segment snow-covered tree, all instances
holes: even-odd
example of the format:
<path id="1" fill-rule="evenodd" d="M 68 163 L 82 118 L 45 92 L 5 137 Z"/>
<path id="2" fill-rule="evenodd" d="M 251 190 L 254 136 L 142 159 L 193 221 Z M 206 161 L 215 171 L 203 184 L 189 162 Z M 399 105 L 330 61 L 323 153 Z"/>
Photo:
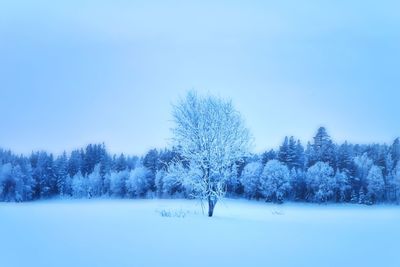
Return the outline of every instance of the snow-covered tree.
<path id="1" fill-rule="evenodd" d="M 337 202 L 341 202 L 348 201 L 350 196 L 351 199 L 351 188 L 349 178 L 346 172 L 344 170 L 343 172 L 337 171 L 334 177 L 335 187 L 335 197 Z"/>
<path id="2" fill-rule="evenodd" d="M 400 162 L 399 160 L 394 170 L 393 171 L 392 178 L 392 182 L 393 192 L 395 200 L 399 203 L 400 201 Z"/>
<path id="3" fill-rule="evenodd" d="M 147 192 L 151 191 L 152 181 L 151 183 L 152 177 L 152 172 L 145 167 L 143 166 L 137 166 L 135 169 L 130 172 L 128 178 L 126 182 L 126 187 L 128 195 L 128 196 L 133 197 L 141 197 L 145 196 Z"/>
<path id="4" fill-rule="evenodd" d="M 55 170 L 55 174 L 57 183 L 58 192 L 60 196 L 64 196 L 65 195 L 69 193 L 65 191 L 68 191 L 67 186 L 69 185 L 66 185 L 68 174 L 68 159 L 65 151 L 61 156 L 57 157 L 57 158 L 54 163 Z"/>
<path id="5" fill-rule="evenodd" d="M 396 138 L 393 143 L 391 147 L 390 148 L 391 157 L 393 161 L 394 162 L 396 163 L 400 161 L 400 138 Z"/>
<path id="6" fill-rule="evenodd" d="M 3 201 L 13 201 L 15 198 L 15 182 L 12 176 L 12 165 L 11 163 L 8 163 L 0 165 L 0 199 Z"/>
<path id="7" fill-rule="evenodd" d="M 208 200 L 208 215 L 211 217 L 218 199 L 224 196 L 225 192 L 225 180 L 235 162 L 240 161 L 247 154 L 250 147 L 250 134 L 243 121 L 239 113 L 233 106 L 231 102 L 211 96 L 200 97 L 194 92 L 189 92 L 186 97 L 173 107 L 173 115 L 175 126 L 173 130 L 175 144 L 184 160 L 191 163 L 189 167 L 201 170 L 202 175 L 198 182 L 204 190 L 199 196 Z"/>
<path id="8" fill-rule="evenodd" d="M 168 166 L 168 168 L 163 179 L 163 195 L 173 196 L 176 195 L 183 194 L 185 193 L 184 182 L 185 177 L 187 177 L 188 173 L 189 170 L 183 166 L 184 165 L 179 162 L 174 162 Z"/>
<path id="9" fill-rule="evenodd" d="M 351 145 L 349 145 L 347 141 L 341 145 L 339 147 L 337 151 L 337 167 L 339 171 L 346 172 L 347 174 L 354 175 L 353 149 Z"/>
<path id="10" fill-rule="evenodd" d="M 115 197 L 125 197 L 127 192 L 126 184 L 127 186 L 127 181 L 130 177 L 130 172 L 127 170 L 119 172 L 111 172 L 109 176 L 109 182 L 110 194 Z"/>
<path id="11" fill-rule="evenodd" d="M 82 175 L 80 171 L 72 177 L 72 191 L 73 197 L 78 198 L 86 198 L 88 195 L 88 182 L 87 178 Z"/>
<path id="12" fill-rule="evenodd" d="M 356 156 L 354 159 L 355 169 L 355 173 L 357 181 L 358 181 L 358 185 L 356 184 L 355 186 L 365 187 L 367 186 L 367 182 L 366 180 L 371 167 L 372 167 L 373 163 L 373 161 L 369 158 L 367 153 L 364 153 L 360 156 Z"/>
<path id="13" fill-rule="evenodd" d="M 75 176 L 81 170 L 83 163 L 82 154 L 80 150 L 75 150 L 73 151 L 72 151 L 68 161 L 68 172 L 70 176 L 71 177 Z"/>
<path id="14" fill-rule="evenodd" d="M 314 142 L 308 148 L 308 165 L 309 167 L 313 165 L 319 161 L 327 163 L 332 167 L 335 167 L 336 163 L 335 152 L 336 154 L 336 149 L 335 145 L 332 141 L 325 128 L 324 127 L 320 127 L 317 132 L 314 138 Z"/>
<path id="15" fill-rule="evenodd" d="M 291 188 L 290 197 L 295 200 L 301 200 L 305 199 L 306 193 L 306 182 L 305 173 L 300 169 L 296 169 L 294 168 L 290 170 L 290 186 Z"/>
<path id="16" fill-rule="evenodd" d="M 375 165 L 373 165 L 370 169 L 366 179 L 367 181 L 368 198 L 371 203 L 375 203 L 377 200 L 382 199 L 385 187 L 384 181 L 381 168 Z"/>
<path id="17" fill-rule="evenodd" d="M 261 156 L 261 160 L 263 165 L 264 165 L 270 160 L 277 159 L 277 157 L 278 157 L 276 152 L 272 149 L 271 150 L 264 152 Z"/>
<path id="18" fill-rule="evenodd" d="M 278 152 L 278 157 L 279 161 L 287 165 L 288 168 L 291 169 L 293 168 L 302 169 L 304 165 L 304 149 L 299 140 L 296 142 L 293 136 L 289 137 L 291 138 L 286 137 Z"/>
<path id="19" fill-rule="evenodd" d="M 275 201 L 281 203 L 288 192 L 290 188 L 290 180 L 289 182 L 290 177 L 288 168 L 283 164 L 277 160 L 270 160 L 265 166 L 262 173 L 260 180 L 260 191 L 263 196 L 268 200 Z"/>
<path id="20" fill-rule="evenodd" d="M 102 195 L 103 180 L 100 173 L 100 164 L 96 164 L 92 173 L 88 175 L 88 196 L 91 197 L 98 197 Z"/>
<path id="21" fill-rule="evenodd" d="M 163 169 L 156 171 L 155 182 L 155 187 L 156 191 L 155 191 L 157 196 L 159 197 L 163 197 L 163 180 L 166 174 L 166 171 Z"/>
<path id="22" fill-rule="evenodd" d="M 263 171 L 263 167 L 264 167 L 262 163 L 258 161 L 254 161 L 256 162 L 250 162 L 246 164 L 242 172 L 240 179 L 240 181 L 243 186 L 244 193 L 246 197 L 251 198 L 256 198 L 260 197 L 260 190 L 259 192 L 260 184 L 260 177 Z"/>
<path id="23" fill-rule="evenodd" d="M 336 184 L 335 182 L 333 169 L 329 165 L 328 163 L 322 162 L 318 162 L 312 166 L 307 170 L 306 179 L 307 186 L 308 190 L 308 194 L 307 199 L 312 200 L 319 202 L 325 202 L 333 197 Z"/>

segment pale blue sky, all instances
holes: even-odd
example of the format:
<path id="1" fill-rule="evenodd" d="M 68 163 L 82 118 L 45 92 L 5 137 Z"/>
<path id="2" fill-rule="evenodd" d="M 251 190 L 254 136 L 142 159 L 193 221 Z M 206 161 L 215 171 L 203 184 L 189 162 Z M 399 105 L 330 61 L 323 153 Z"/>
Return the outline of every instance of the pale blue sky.
<path id="1" fill-rule="evenodd" d="M 347 140 L 360 143 L 391 142 L 394 137 L 400 135 L 400 1 L 316 1 L 138 1 L 104 1 L 88 0 L 56 1 L 44 0 L 34 1 L 4 0 L 0 3 L 0 146 L 24 153 L 37 149 L 45 149 L 56 153 L 85 145 L 89 142 L 105 142 L 112 152 L 141 153 L 152 147 L 165 147 L 170 136 L 171 105 L 190 88 L 231 98 L 242 113 L 255 138 L 255 152 L 278 146 L 285 135 L 293 135 L 306 142 L 313 136 L 318 126 L 325 125 L 336 142 Z"/>

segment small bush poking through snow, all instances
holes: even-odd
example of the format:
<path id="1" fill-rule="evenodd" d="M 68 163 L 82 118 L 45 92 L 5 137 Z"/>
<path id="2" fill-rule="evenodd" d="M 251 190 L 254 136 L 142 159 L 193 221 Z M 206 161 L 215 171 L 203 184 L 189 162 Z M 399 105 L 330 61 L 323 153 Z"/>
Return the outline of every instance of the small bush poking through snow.
<path id="1" fill-rule="evenodd" d="M 173 218 L 171 217 L 180 218 L 184 218 L 191 212 L 187 210 L 178 209 L 180 210 L 168 210 L 164 209 L 162 210 L 156 211 L 163 217 L 168 217 Z"/>

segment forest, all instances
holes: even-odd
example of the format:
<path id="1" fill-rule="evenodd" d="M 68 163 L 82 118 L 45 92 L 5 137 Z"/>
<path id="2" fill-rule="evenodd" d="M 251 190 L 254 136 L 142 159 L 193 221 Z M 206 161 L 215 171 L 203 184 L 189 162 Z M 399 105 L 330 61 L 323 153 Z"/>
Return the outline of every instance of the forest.
<path id="1" fill-rule="evenodd" d="M 245 198 L 280 203 L 287 201 L 326 203 L 354 203 L 371 205 L 378 203 L 400 203 L 400 139 L 396 138 L 391 144 L 354 144 L 347 142 L 338 144 L 333 141 L 325 128 L 321 127 L 317 131 L 315 137 L 304 146 L 301 141 L 291 136 L 286 137 L 279 148 L 266 151 L 260 154 L 250 154 L 236 161 L 226 178 L 224 185 L 226 196 L 234 198 Z M 178 168 L 187 168 L 188 163 L 178 167 L 177 160 L 182 158 L 178 148 L 152 149 L 142 156 L 112 155 L 107 150 L 105 144 L 89 144 L 84 148 L 75 150 L 70 153 L 65 152 L 56 156 L 45 151 L 33 152 L 29 155 L 17 155 L 9 150 L 0 149 L 0 200 L 17 202 L 56 198 L 194 198 L 193 188 L 188 174 L 184 175 Z"/>

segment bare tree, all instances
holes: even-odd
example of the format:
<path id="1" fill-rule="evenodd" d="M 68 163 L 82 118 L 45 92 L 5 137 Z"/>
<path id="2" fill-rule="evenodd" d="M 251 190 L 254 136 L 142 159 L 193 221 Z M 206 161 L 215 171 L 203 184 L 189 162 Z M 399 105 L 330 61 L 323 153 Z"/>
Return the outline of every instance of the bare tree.
<path id="1" fill-rule="evenodd" d="M 188 163 L 189 168 L 197 170 L 202 174 L 198 176 L 192 176 L 191 182 L 197 197 L 208 201 L 208 216 L 212 216 L 216 204 L 219 199 L 224 196 L 226 190 L 225 185 L 226 180 L 234 163 L 241 160 L 248 153 L 251 143 L 251 137 L 249 131 L 245 126 L 242 118 L 238 111 L 234 108 L 231 102 L 223 99 L 211 96 L 198 96 L 196 92 L 190 91 L 185 98 L 178 102 L 173 108 L 173 115 L 175 126 L 173 129 L 174 138 L 174 142 L 184 160 Z"/>

